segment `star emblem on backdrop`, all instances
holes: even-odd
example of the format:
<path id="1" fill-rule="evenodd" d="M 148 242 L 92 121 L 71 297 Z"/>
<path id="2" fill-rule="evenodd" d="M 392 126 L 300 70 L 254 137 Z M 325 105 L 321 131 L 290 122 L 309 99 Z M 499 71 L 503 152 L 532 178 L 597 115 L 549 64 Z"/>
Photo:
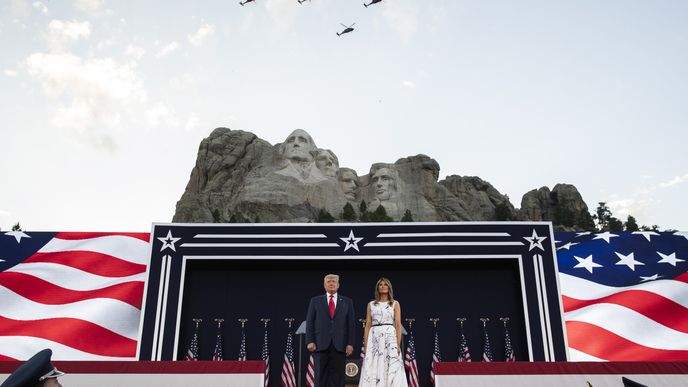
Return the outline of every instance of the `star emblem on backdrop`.
<path id="1" fill-rule="evenodd" d="M 595 240 L 598 239 L 602 239 L 606 241 L 607 243 L 611 243 L 610 241 L 612 237 L 617 237 L 620 235 L 613 234 L 607 231 L 607 232 L 595 234 L 595 237 L 591 239 Z"/>
<path id="2" fill-rule="evenodd" d="M 21 243 L 21 239 L 24 238 L 32 238 L 22 231 L 10 231 L 4 233 L 5 235 L 13 237 L 16 239 L 17 243 Z"/>
<path id="3" fill-rule="evenodd" d="M 161 241 L 163 244 L 160 250 L 161 251 L 165 250 L 166 248 L 170 248 L 174 251 L 176 252 L 175 243 L 181 239 L 182 238 L 176 238 L 172 236 L 171 230 L 168 230 L 167 236 L 163 237 L 157 237 L 157 239 Z"/>
<path id="4" fill-rule="evenodd" d="M 365 238 L 361 237 L 356 237 L 354 234 L 352 228 L 348 237 L 340 237 L 339 239 L 345 242 L 346 244 L 344 248 L 345 253 L 349 248 L 354 248 L 355 250 L 360 252 L 358 245 L 359 242 Z"/>
<path id="5" fill-rule="evenodd" d="M 540 237 L 537 233 L 535 229 L 533 229 L 532 234 L 530 237 L 523 237 L 523 240 L 524 239 L 530 243 L 529 250 L 530 251 L 537 247 L 538 248 L 544 251 L 544 249 L 542 245 L 542 242 L 547 238 L 546 236 Z"/>
<path id="6" fill-rule="evenodd" d="M 593 255 L 589 255 L 589 256 L 584 258 L 575 256 L 574 257 L 579 263 L 573 268 L 584 268 L 590 272 L 591 273 L 592 273 L 594 268 L 603 267 L 603 266 L 597 263 L 593 262 Z"/>
<path id="7" fill-rule="evenodd" d="M 641 262 L 634 259 L 634 253 L 631 252 L 630 254 L 626 255 L 621 254 L 617 252 L 614 253 L 619 257 L 619 261 L 615 263 L 617 264 L 615 265 L 624 265 L 628 266 L 631 270 L 635 271 L 635 266 L 638 265 L 643 265 L 645 264 Z"/>

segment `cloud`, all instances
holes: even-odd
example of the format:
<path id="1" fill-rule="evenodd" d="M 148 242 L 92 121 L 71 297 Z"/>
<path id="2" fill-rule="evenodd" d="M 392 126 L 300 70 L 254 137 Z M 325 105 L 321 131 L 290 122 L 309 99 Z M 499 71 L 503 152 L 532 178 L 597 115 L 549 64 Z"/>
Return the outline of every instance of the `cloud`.
<path id="1" fill-rule="evenodd" d="M 215 26 L 211 24 L 204 23 L 198 30 L 194 35 L 188 35 L 188 40 L 191 44 L 195 46 L 199 46 L 205 39 L 214 34 Z"/>
<path id="2" fill-rule="evenodd" d="M 125 56 L 129 58 L 131 62 L 131 65 L 134 66 L 138 63 L 145 53 L 145 49 L 139 46 L 136 46 L 131 44 L 129 45 L 128 45 L 125 51 Z"/>
<path id="3" fill-rule="evenodd" d="M 636 219 L 641 218 L 645 218 L 647 209 L 655 202 L 651 199 L 633 198 L 621 198 L 613 196 L 613 198 L 606 203 L 615 217 L 623 221 L 627 219 L 628 215 L 633 215 Z"/>
<path id="4" fill-rule="evenodd" d="M 293 5 L 294 1 L 288 0 L 268 0 L 266 3 L 266 7 L 270 14 L 272 18 L 279 27 L 284 28 L 289 27 L 292 23 L 292 21 L 297 13 L 298 9 Z"/>
<path id="5" fill-rule="evenodd" d="M 192 113 L 188 119 L 185 125 L 185 130 L 190 131 L 198 127 L 199 127 L 200 121 L 201 121 L 199 116 L 194 113 Z"/>
<path id="6" fill-rule="evenodd" d="M 152 127 L 158 127 L 164 125 L 175 127 L 179 127 L 179 121 L 176 115 L 176 113 L 165 104 L 160 101 L 146 111 L 146 117 L 148 124 Z"/>
<path id="7" fill-rule="evenodd" d="M 161 48 L 156 55 L 157 59 L 165 56 L 177 50 L 179 46 L 179 44 L 175 41 L 174 41 L 170 43 Z"/>
<path id="8" fill-rule="evenodd" d="M 14 70 L 10 69 L 4 69 L 3 72 L 7 77 L 16 77 L 18 76 L 18 72 Z"/>
<path id="9" fill-rule="evenodd" d="M 79 9 L 83 11 L 92 15 L 98 15 L 102 13 L 102 9 L 104 4 L 103 0 L 74 0 L 74 5 Z"/>
<path id="10" fill-rule="evenodd" d="M 399 1 L 389 1 L 384 9 L 383 16 L 387 22 L 388 26 L 394 31 L 400 34 L 402 37 L 407 38 L 414 34 L 418 28 L 418 8 L 417 4 L 409 0 L 401 0 Z"/>
<path id="11" fill-rule="evenodd" d="M 123 117 L 131 117 L 148 99 L 142 83 L 131 64 L 120 64 L 112 58 L 91 58 L 85 59 L 69 53 L 34 53 L 26 59 L 25 66 L 29 75 L 40 82 L 46 94 L 53 98 L 67 99 L 68 103 L 54 108 L 52 122 L 56 127 L 66 129 L 79 138 L 99 147 L 112 150 L 116 146 L 108 133 L 114 128 L 121 128 Z"/>
<path id="12" fill-rule="evenodd" d="M 687 181 L 688 181 L 688 173 L 681 176 L 676 176 L 671 180 L 667 182 L 661 183 L 660 182 L 660 187 L 664 188 L 671 187 L 675 185 L 683 183 Z"/>
<path id="13" fill-rule="evenodd" d="M 89 38 L 91 31 L 90 23 L 87 21 L 82 22 L 76 21 L 72 21 L 52 20 L 49 24 L 46 38 L 49 48 L 54 52 L 65 51 L 71 43 L 83 38 Z"/>
<path id="14" fill-rule="evenodd" d="M 33 2 L 32 6 L 40 11 L 41 13 L 46 14 L 48 13 L 48 9 L 46 5 L 39 1 L 34 1 L 36 2 Z"/>
<path id="15" fill-rule="evenodd" d="M 403 81 L 402 86 L 408 88 L 415 88 L 415 83 L 411 81 L 405 80 L 407 81 Z"/>

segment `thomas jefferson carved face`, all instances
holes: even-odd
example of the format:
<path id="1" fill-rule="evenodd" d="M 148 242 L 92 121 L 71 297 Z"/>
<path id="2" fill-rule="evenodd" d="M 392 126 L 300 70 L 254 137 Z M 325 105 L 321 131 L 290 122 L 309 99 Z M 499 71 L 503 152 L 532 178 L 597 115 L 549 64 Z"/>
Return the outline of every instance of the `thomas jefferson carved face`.
<path id="1" fill-rule="evenodd" d="M 315 145 L 310 135 L 302 129 L 297 129 L 290 134 L 282 145 L 283 149 L 283 154 L 285 158 L 298 161 L 311 161 L 312 159 L 311 151 L 315 150 Z"/>
<path id="2" fill-rule="evenodd" d="M 340 171 L 340 184 L 347 200 L 356 200 L 356 191 L 358 187 L 359 183 L 358 177 L 354 171 L 347 168 L 347 169 L 342 168 Z"/>
<path id="3" fill-rule="evenodd" d="M 336 157 L 330 150 L 322 149 L 318 149 L 316 152 L 315 160 L 317 168 L 326 176 L 335 177 L 337 172 L 339 168 L 338 161 Z"/>
<path id="4" fill-rule="evenodd" d="M 380 168 L 373 174 L 372 181 L 375 192 L 375 197 L 381 201 L 385 201 L 390 199 L 396 192 L 396 187 L 395 174 L 391 169 L 387 168 Z"/>

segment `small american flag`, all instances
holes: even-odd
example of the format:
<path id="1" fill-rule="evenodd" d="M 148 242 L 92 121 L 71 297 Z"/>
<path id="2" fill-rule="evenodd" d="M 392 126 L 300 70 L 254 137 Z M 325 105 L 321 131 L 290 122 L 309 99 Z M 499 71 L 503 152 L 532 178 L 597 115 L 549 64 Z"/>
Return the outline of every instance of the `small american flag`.
<path id="1" fill-rule="evenodd" d="M 508 327 L 506 321 L 504 323 L 504 351 L 505 361 L 508 362 L 515 362 L 516 360 L 515 354 L 512 346 L 511 339 L 509 333 Z"/>
<path id="2" fill-rule="evenodd" d="M 435 371 L 437 364 L 442 361 L 440 352 L 438 332 L 435 328 L 434 341 L 434 346 L 432 358 L 430 377 L 432 385 L 435 385 Z"/>
<path id="3" fill-rule="evenodd" d="M 487 330 L 485 323 L 483 323 L 483 346 L 482 361 L 485 362 L 492 362 L 493 360 L 493 355 L 491 349 L 489 338 Z"/>
<path id="4" fill-rule="evenodd" d="M 212 360 L 215 361 L 223 361 L 223 339 L 222 334 L 221 327 L 218 326 L 218 330 L 217 333 L 215 346 Z"/>
<path id="5" fill-rule="evenodd" d="M 461 324 L 459 330 L 459 349 L 458 362 L 472 362 L 466 338 L 464 333 L 463 324 Z"/>
<path id="6" fill-rule="evenodd" d="M 309 360 L 306 372 L 306 386 L 309 387 L 314 387 L 314 383 L 315 379 L 314 374 L 314 355 L 310 353 Z"/>
<path id="7" fill-rule="evenodd" d="M 404 365 L 408 372 L 408 381 L 409 387 L 419 387 L 418 369 L 417 366 L 415 345 L 413 333 L 411 328 L 408 335 L 409 336 L 408 340 L 407 349 L 405 354 Z"/>
<path id="8" fill-rule="evenodd" d="M 294 363 L 293 335 L 291 329 L 290 329 L 287 336 L 287 340 L 286 347 L 283 364 L 281 375 L 282 387 L 296 387 L 296 379 Z"/>
<path id="9" fill-rule="evenodd" d="M 270 373 L 269 349 L 268 346 L 268 333 L 267 322 L 265 326 L 264 340 L 261 357 L 265 364 L 264 375 L 264 386 L 266 387 L 269 385 Z"/>
<path id="10" fill-rule="evenodd" d="M 688 303 L 688 232 L 664 232 L 640 231 L 615 233 L 556 233 L 559 276 L 570 357 L 574 361 L 688 361 Z"/>
<path id="11" fill-rule="evenodd" d="M 241 332 L 240 349 L 238 357 L 238 361 L 246 361 L 247 359 L 246 344 L 246 336 L 244 327 L 242 326 Z"/>
<path id="12" fill-rule="evenodd" d="M 191 342 L 187 351 L 186 360 L 191 361 L 197 361 L 199 356 L 198 339 L 199 333 L 198 322 L 195 327 Z"/>

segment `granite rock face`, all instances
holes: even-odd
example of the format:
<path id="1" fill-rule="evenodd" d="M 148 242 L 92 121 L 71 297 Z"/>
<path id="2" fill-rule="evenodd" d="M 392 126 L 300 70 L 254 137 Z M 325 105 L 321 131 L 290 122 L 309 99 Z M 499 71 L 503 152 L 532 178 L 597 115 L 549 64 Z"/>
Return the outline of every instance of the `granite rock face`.
<path id="1" fill-rule="evenodd" d="M 333 151 L 317 147 L 313 138 L 301 129 L 294 130 L 283 143 L 272 145 L 249 132 L 217 128 L 200 144 L 196 163 L 184 192 L 177 204 L 173 222 L 207 223 L 220 222 L 313 222 L 325 211 L 333 216 L 337 222 L 341 219 L 344 206 L 349 202 L 358 213 L 362 200 L 366 203 L 369 212 L 373 212 L 382 204 L 388 216 L 398 222 L 408 210 L 415 221 L 549 220 L 570 223 L 587 213 L 587 206 L 574 186 L 559 183 L 552 191 L 545 187 L 524 194 L 520 210 L 514 208 L 507 196 L 500 193 L 489 183 L 477 177 L 451 175 L 439 182 L 440 165 L 433 159 L 423 154 L 399 159 L 393 163 L 373 163 L 366 175 L 359 176 L 353 169 L 339 166 L 339 160 Z"/>

